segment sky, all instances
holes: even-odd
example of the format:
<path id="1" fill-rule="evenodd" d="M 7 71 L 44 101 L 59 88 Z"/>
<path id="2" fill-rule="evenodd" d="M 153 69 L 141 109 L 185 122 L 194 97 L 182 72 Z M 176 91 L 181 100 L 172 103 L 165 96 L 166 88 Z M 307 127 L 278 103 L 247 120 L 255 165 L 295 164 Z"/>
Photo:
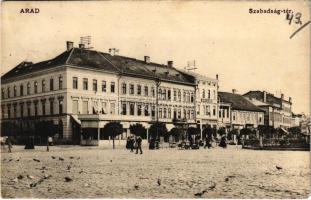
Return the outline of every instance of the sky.
<path id="1" fill-rule="evenodd" d="M 251 90 L 265 90 L 278 96 L 284 93 L 285 98 L 292 97 L 294 113 L 310 113 L 310 24 L 300 31 L 291 40 L 290 37 L 297 29 L 310 20 L 309 1 L 215 1 L 118 1 L 48 2 L 2 2 L 1 65 L 1 74 L 5 73 L 24 60 L 35 62 L 51 59 L 66 50 L 66 41 L 73 41 L 77 47 L 81 36 L 91 36 L 93 49 L 107 53 L 109 48 L 118 48 L 120 55 L 142 59 L 146 55 L 150 56 L 152 62 L 165 64 L 169 60 L 173 60 L 176 68 L 184 68 L 188 61 L 196 60 L 197 73 L 214 78 L 219 73 L 220 90 L 229 92 L 236 88 L 238 94 L 243 94 Z M 301 24 L 297 23 L 294 18 L 290 25 L 285 14 L 249 13 L 249 9 L 291 9 L 294 14 L 301 13 Z M 36 14 L 20 13 L 22 8 L 39 8 L 40 12 Z"/>

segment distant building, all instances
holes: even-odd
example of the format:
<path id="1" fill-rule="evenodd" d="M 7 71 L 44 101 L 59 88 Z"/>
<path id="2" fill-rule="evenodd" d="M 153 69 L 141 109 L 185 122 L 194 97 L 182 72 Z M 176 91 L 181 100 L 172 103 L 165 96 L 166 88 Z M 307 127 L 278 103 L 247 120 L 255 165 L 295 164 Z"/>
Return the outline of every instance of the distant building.
<path id="1" fill-rule="evenodd" d="M 219 117 L 219 121 L 221 125 L 224 122 L 224 125 L 229 129 L 229 118 L 231 125 L 231 129 L 256 128 L 260 125 L 264 125 L 264 110 L 263 110 L 244 98 L 243 96 L 235 93 L 235 92 L 231 93 L 225 92 L 218 92 L 219 100 L 220 104 Z"/>
<path id="2" fill-rule="evenodd" d="M 292 100 L 290 96 L 288 100 L 284 100 L 284 94 L 281 94 L 281 97 L 277 97 L 272 94 L 268 93 L 265 91 L 250 91 L 243 95 L 243 96 L 256 105 L 265 111 L 265 125 L 273 126 L 275 128 L 286 128 L 291 127 L 293 122 L 291 121 L 293 120 L 292 115 Z"/>

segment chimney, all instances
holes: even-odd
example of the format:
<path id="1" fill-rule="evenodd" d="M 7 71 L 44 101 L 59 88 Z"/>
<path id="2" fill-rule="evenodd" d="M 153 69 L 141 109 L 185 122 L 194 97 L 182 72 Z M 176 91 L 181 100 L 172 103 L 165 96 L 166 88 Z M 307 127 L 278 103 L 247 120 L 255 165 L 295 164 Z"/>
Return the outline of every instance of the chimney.
<path id="1" fill-rule="evenodd" d="M 236 89 L 232 89 L 232 93 L 235 94 L 236 93 Z"/>
<path id="2" fill-rule="evenodd" d="M 284 94 L 282 92 L 281 96 L 281 100 L 285 99 L 284 98 Z"/>
<path id="3" fill-rule="evenodd" d="M 86 48 L 85 47 L 85 44 L 79 44 L 79 48 L 82 49 Z"/>
<path id="4" fill-rule="evenodd" d="M 267 94 L 266 91 L 263 91 L 263 102 L 266 103 L 267 97 L 266 99 Z"/>
<path id="5" fill-rule="evenodd" d="M 289 97 L 289 102 L 292 103 L 292 99 L 293 98 Z"/>
<path id="6" fill-rule="evenodd" d="M 68 51 L 70 51 L 73 47 L 73 42 L 72 41 L 68 41 L 66 42 L 67 50 Z"/>
<path id="7" fill-rule="evenodd" d="M 167 64 L 167 66 L 172 68 L 173 66 L 173 61 L 168 61 Z"/>
<path id="8" fill-rule="evenodd" d="M 150 57 L 148 56 L 144 56 L 144 62 L 146 63 L 150 63 Z"/>
<path id="9" fill-rule="evenodd" d="M 216 74 L 216 78 L 218 81 L 218 74 Z"/>

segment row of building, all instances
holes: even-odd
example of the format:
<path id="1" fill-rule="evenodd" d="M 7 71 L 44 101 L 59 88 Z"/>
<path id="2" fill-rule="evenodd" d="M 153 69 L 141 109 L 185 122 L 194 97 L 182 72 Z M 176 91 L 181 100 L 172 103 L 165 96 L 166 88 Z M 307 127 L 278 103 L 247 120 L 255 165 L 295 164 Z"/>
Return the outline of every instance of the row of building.
<path id="1" fill-rule="evenodd" d="M 105 124 L 111 121 L 119 121 L 123 124 L 124 133 L 120 136 L 122 140 L 130 134 L 129 129 L 130 124 L 140 123 L 148 129 L 152 123 L 157 121 L 165 122 L 168 130 L 172 129 L 176 120 L 185 123 L 190 126 L 196 126 L 202 129 L 208 124 L 215 128 L 224 127 L 228 130 L 235 128 L 240 129 L 244 127 L 256 127 L 260 125 L 267 125 L 286 128 L 294 125 L 291 108 L 292 104 L 291 98 L 285 100 L 283 95 L 279 98 L 264 91 L 251 91 L 243 95 L 219 91 L 219 85 L 218 74 L 214 79 L 196 73 L 179 70 L 173 66 L 173 61 L 169 61 L 164 65 L 151 62 L 150 57 L 146 56 L 142 60 L 116 55 L 112 51 L 105 53 L 84 48 L 84 44 L 74 48 L 73 42 L 66 42 L 66 51 L 52 59 L 37 63 L 23 62 L 2 76 L 1 81 L 1 122 L 13 122 L 24 130 L 31 129 L 38 120 L 51 120 L 59 127 L 55 137 L 61 140 L 66 140 L 79 143 L 83 132 L 93 134 L 95 138 L 101 131 Z"/>

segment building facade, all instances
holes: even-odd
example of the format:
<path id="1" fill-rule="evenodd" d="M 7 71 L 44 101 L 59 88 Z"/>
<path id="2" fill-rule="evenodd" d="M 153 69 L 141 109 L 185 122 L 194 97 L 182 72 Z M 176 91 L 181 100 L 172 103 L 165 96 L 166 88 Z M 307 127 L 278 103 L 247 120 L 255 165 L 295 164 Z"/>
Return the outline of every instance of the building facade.
<path id="1" fill-rule="evenodd" d="M 284 94 L 281 94 L 281 97 L 277 97 L 272 94 L 265 91 L 250 91 L 243 95 L 243 96 L 256 105 L 265 111 L 265 125 L 272 126 L 275 128 L 287 128 L 291 127 L 293 122 L 292 111 L 292 100 L 290 96 L 287 101 L 284 98 Z"/>
<path id="2" fill-rule="evenodd" d="M 227 128 L 227 130 L 232 129 L 252 128 L 256 128 L 260 125 L 264 125 L 264 110 L 263 110 L 252 103 L 248 101 L 241 95 L 235 93 L 235 92 L 231 93 L 225 92 L 218 92 L 219 99 L 220 103 L 219 118 L 219 122 L 222 126 Z"/>
<path id="3" fill-rule="evenodd" d="M 124 132 L 119 137 L 124 140 L 129 134 L 129 126 L 136 123 L 140 123 L 148 129 L 151 123 L 157 121 L 166 122 L 168 130 L 174 127 L 173 119 L 181 120 L 188 124 L 199 124 L 212 123 L 217 124 L 217 115 L 218 111 L 217 100 L 218 80 L 205 77 L 198 77 L 174 68 L 173 61 L 168 61 L 166 65 L 157 64 L 150 61 L 150 57 L 146 56 L 142 60 L 86 49 L 82 45 L 78 48 L 73 47 L 73 42 L 67 42 L 67 50 L 53 59 L 37 63 L 23 62 L 2 76 L 1 95 L 1 122 L 12 121 L 23 130 L 34 129 L 34 125 L 37 121 L 46 120 L 51 120 L 59 127 L 55 137 L 61 140 L 73 141 L 80 144 L 81 134 L 88 133 L 97 140 L 104 126 L 108 121 L 120 121 L 123 126 Z"/>

